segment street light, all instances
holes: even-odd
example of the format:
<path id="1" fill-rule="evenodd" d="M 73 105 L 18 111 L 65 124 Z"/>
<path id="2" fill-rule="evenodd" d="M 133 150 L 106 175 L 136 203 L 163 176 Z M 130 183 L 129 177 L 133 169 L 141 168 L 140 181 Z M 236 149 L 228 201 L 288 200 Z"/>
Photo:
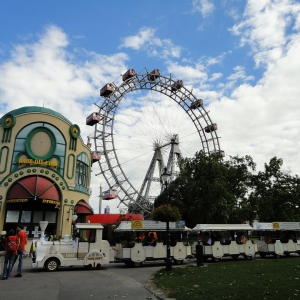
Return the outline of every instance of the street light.
<path id="1" fill-rule="evenodd" d="M 101 214 L 102 204 L 102 184 L 100 184 L 100 188 L 99 203 L 99 214 Z"/>
<path id="2" fill-rule="evenodd" d="M 167 236 L 166 241 L 167 250 L 166 267 L 166 271 L 171 271 L 172 269 L 172 260 L 170 254 L 170 237 L 169 224 L 169 220 L 167 220 L 166 223 L 166 232 Z M 167 172 L 167 168 L 165 166 L 164 171 L 161 175 L 161 182 L 165 185 L 166 195 L 166 203 L 168 206 L 169 200 L 168 186 L 171 174 Z"/>

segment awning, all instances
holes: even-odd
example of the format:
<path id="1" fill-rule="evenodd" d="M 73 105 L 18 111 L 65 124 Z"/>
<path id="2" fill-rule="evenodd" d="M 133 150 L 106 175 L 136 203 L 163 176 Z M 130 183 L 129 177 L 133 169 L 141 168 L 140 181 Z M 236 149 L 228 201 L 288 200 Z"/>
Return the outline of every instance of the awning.
<path id="1" fill-rule="evenodd" d="M 53 200 L 60 201 L 60 192 L 58 187 L 56 183 L 49 179 L 38 175 L 28 176 L 21 179 L 15 182 L 9 190 L 6 197 L 7 199 L 24 198 L 32 198 L 49 199 Z"/>
<path id="2" fill-rule="evenodd" d="M 81 200 L 76 204 L 75 209 L 76 214 L 93 215 L 94 213 L 93 208 L 87 203 L 83 200 Z"/>

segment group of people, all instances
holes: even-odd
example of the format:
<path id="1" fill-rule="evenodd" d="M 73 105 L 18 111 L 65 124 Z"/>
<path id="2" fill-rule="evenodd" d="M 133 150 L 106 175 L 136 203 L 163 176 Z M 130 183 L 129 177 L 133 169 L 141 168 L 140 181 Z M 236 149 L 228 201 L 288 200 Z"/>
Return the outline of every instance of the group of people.
<path id="1" fill-rule="evenodd" d="M 147 237 L 146 236 L 143 242 L 143 246 L 146 247 L 144 246 L 148 247 L 150 246 L 151 247 L 155 247 L 156 245 L 156 238 L 154 232 L 150 232 Z"/>
<path id="2" fill-rule="evenodd" d="M 9 278 L 13 267 L 19 257 L 18 269 L 17 267 L 17 274 L 13 277 L 22 277 L 23 259 L 25 251 L 25 246 L 27 243 L 27 235 L 24 230 L 24 225 L 17 225 L 17 234 L 13 229 L 9 230 L 8 235 L 6 231 L 1 231 L 0 236 L 0 265 L 1 271 L 3 268 L 3 275 L 2 280 L 5 280 Z"/>
<path id="3" fill-rule="evenodd" d="M 199 237 L 198 235 L 198 240 L 200 243 L 201 241 L 203 245 L 210 246 L 214 244 L 216 240 L 217 241 L 221 241 L 219 242 L 223 245 L 228 245 L 232 242 L 230 241 L 236 241 L 237 244 L 245 244 L 247 243 L 247 239 L 245 235 L 241 233 L 238 234 L 235 232 L 228 238 L 217 233 L 211 234 L 210 233 L 205 231 L 205 232 L 200 233 Z"/>

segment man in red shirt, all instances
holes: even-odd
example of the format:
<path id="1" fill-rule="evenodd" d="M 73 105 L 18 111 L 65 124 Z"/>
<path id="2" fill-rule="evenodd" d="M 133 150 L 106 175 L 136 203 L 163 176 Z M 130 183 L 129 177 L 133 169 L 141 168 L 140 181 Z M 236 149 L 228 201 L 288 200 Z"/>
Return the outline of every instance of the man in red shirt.
<path id="1" fill-rule="evenodd" d="M 25 231 L 23 231 L 24 227 L 23 225 L 18 225 L 17 230 L 18 233 L 17 234 L 18 248 L 17 253 L 19 257 L 19 262 L 18 266 L 17 273 L 14 277 L 22 277 L 22 275 L 23 259 L 25 250 L 25 246 L 27 243 L 27 235 Z"/>

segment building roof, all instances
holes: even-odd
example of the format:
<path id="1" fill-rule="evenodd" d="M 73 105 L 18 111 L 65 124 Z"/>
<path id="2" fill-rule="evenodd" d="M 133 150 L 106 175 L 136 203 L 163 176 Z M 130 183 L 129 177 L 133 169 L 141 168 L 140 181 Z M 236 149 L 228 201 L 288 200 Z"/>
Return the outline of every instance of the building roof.
<path id="1" fill-rule="evenodd" d="M 51 109 L 42 107 L 34 106 L 26 106 L 28 107 L 23 107 L 13 110 L 7 113 L 14 115 L 12 116 L 16 116 L 30 113 L 40 113 L 52 115 L 61 119 L 62 119 L 71 125 L 74 124 L 66 118 L 61 114 Z M 2 116 L 0 120 L 0 125 L 2 125 L 3 119 L 4 116 Z"/>

